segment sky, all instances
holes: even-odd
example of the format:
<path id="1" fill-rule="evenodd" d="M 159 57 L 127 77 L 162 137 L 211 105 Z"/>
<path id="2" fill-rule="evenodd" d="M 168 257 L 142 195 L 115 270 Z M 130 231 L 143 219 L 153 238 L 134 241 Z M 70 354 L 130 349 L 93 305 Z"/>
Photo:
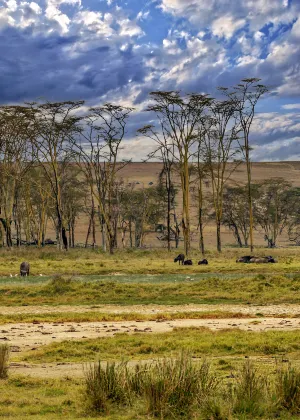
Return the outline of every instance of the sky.
<path id="1" fill-rule="evenodd" d="M 150 122 L 148 113 L 144 111 L 147 104 L 149 92 L 157 90 L 179 90 L 184 93 L 199 92 L 214 95 L 218 86 L 232 86 L 244 78 L 259 77 L 269 88 L 270 92 L 259 104 L 251 135 L 251 143 L 254 147 L 252 158 L 257 161 L 300 160 L 300 0 L 44 0 L 38 1 L 0 0 L 0 104 L 15 103 L 42 98 L 52 101 L 76 100 L 85 99 L 88 106 L 96 106 L 107 101 L 134 107 L 135 111 L 129 123 L 123 156 L 138 161 L 146 157 L 152 146 L 150 141 L 135 135 L 136 129 Z"/>

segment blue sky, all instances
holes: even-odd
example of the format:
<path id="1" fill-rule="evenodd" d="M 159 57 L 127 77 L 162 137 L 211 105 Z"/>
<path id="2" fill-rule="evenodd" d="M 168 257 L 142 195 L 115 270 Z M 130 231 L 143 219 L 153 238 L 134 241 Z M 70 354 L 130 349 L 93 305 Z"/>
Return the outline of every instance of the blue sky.
<path id="1" fill-rule="evenodd" d="M 271 94 L 261 102 L 252 130 L 253 160 L 300 160 L 300 0 L 46 0 L 38 1 L 0 0 L 0 60 L 0 103 L 17 103 L 42 97 L 51 100 L 85 99 L 88 105 L 97 105 L 105 101 L 121 103 L 136 107 L 123 154 L 136 160 L 143 159 L 151 149 L 151 143 L 134 135 L 135 129 L 148 122 L 149 115 L 143 111 L 147 103 L 149 92 L 155 90 L 180 90 L 184 92 L 207 92 L 213 95 L 218 85 L 229 86 L 246 77 L 259 77 L 270 88 Z"/>

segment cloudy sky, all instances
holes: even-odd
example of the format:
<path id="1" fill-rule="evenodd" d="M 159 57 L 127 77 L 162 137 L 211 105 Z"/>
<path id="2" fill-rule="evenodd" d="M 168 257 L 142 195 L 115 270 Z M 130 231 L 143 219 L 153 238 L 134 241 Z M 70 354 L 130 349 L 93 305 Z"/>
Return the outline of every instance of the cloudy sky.
<path id="1" fill-rule="evenodd" d="M 143 111 L 150 91 L 161 89 L 214 93 L 217 86 L 231 86 L 246 77 L 259 77 L 272 91 L 260 104 L 253 128 L 251 142 L 256 146 L 252 157 L 256 160 L 300 160 L 300 0 L 44 0 L 38 1 L 0 0 L 1 7 L 0 12 L 0 91 L 1 103 L 17 103 L 42 97 L 50 100 L 85 99 L 90 106 L 106 101 L 116 102 L 136 107 L 136 112 L 131 121 L 124 155 L 138 160 L 144 157 L 151 147 L 147 140 L 134 137 L 133 132 L 148 121 L 149 115 Z"/>

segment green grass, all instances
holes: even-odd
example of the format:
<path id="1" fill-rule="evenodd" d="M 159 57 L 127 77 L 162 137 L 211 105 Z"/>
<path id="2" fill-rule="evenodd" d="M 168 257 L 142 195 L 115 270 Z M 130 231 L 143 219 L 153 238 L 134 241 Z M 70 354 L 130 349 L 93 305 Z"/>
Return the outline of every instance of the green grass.
<path id="1" fill-rule="evenodd" d="M 264 304 L 269 303 L 275 304 L 284 303 L 300 303 L 300 275 L 266 275 L 258 274 L 251 278 L 242 276 L 230 279 L 220 276 L 205 278 L 201 279 L 192 277 L 186 280 L 175 282 L 171 275 L 165 276 L 161 282 L 138 282 L 124 283 L 112 278 L 100 281 L 83 281 L 71 280 L 65 276 L 58 277 L 43 284 L 29 285 L 0 285 L 0 305 L 93 305 L 114 304 L 126 306 L 144 304 L 173 305 L 195 304 L 242 303 Z"/>
<path id="2" fill-rule="evenodd" d="M 39 363 L 50 363 L 62 361 L 75 362 L 83 362 L 92 361 L 100 357 L 103 360 L 119 360 L 123 358 L 140 360 L 156 357 L 171 356 L 182 350 L 189 351 L 194 357 L 211 356 L 217 357 L 249 355 L 261 355 L 274 356 L 288 354 L 300 355 L 299 331 L 283 331 L 253 332 L 233 330 L 212 331 L 206 328 L 177 328 L 170 332 L 161 334 L 139 333 L 132 335 L 118 333 L 113 337 L 74 341 L 65 341 L 48 345 L 34 351 L 24 354 L 21 359 L 28 362 Z"/>
<path id="3" fill-rule="evenodd" d="M 40 249 L 30 247 L 10 250 L 0 249 L 0 275 L 5 276 L 13 275 L 19 272 L 20 263 L 25 260 L 29 261 L 31 266 L 31 275 L 36 276 L 42 274 L 46 276 L 57 274 L 96 275 L 113 273 L 138 274 L 215 273 L 278 273 L 295 272 L 300 270 L 299 249 L 294 247 L 283 249 L 269 250 L 265 248 L 256 249 L 255 253 L 261 255 L 273 255 L 279 260 L 278 264 L 240 264 L 235 262 L 237 257 L 249 253 L 248 249 L 225 248 L 222 254 L 207 250 L 208 266 L 199 266 L 195 265 L 191 267 L 181 266 L 173 262 L 174 258 L 181 250 L 174 250 L 170 253 L 163 249 L 151 250 L 136 250 L 132 249 L 118 250 L 112 256 L 105 254 L 98 250 L 86 249 L 72 249 L 67 252 L 60 252 L 51 247 Z M 199 251 L 194 250 L 191 256 L 195 264 L 201 257 Z"/>

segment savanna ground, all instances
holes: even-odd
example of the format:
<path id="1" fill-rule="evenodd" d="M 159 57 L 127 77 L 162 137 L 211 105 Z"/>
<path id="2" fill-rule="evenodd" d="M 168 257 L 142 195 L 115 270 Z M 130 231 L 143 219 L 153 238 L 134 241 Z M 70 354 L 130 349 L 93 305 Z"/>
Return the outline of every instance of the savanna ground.
<path id="1" fill-rule="evenodd" d="M 49 247 L 42 250 L 28 248 L 9 252 L 3 249 L 0 254 L 0 342 L 10 347 L 8 378 L 0 379 L 0 417 L 47 419 L 72 418 L 92 418 L 99 415 L 108 419 L 130 419 L 182 417 L 200 419 L 297 418 L 300 410 L 300 401 L 291 409 L 279 402 L 276 378 L 281 368 L 286 369 L 289 364 L 300 370 L 300 250 L 295 247 L 275 249 L 271 252 L 278 260 L 277 264 L 237 264 L 235 259 L 249 251 L 226 247 L 222 255 L 208 250 L 209 266 L 180 266 L 174 263 L 175 250 L 170 254 L 164 250 L 117 251 L 112 257 L 95 250 L 71 250 L 62 254 Z M 87 403 L 85 375 L 91 363 L 99 360 L 104 363 L 128 361 L 129 370 L 160 359 L 172 360 L 179 357 L 182 351 L 190 357 L 196 367 L 206 360 L 211 364 L 211 373 L 219 384 L 210 397 L 189 405 L 194 411 L 152 411 L 144 391 L 131 401 L 109 401 L 100 414 L 95 413 Z M 237 407 L 239 391 L 245 359 L 253 362 L 261 385 L 267 378 L 270 386 L 258 391 L 265 396 L 264 402 L 250 404 Z M 27 278 L 14 277 L 24 259 L 31 262 L 31 275 Z M 268 255 L 270 251 L 264 248 L 257 248 L 255 254 Z M 202 256 L 194 250 L 192 257 L 195 263 Z"/>

